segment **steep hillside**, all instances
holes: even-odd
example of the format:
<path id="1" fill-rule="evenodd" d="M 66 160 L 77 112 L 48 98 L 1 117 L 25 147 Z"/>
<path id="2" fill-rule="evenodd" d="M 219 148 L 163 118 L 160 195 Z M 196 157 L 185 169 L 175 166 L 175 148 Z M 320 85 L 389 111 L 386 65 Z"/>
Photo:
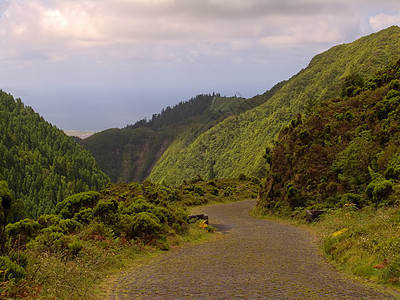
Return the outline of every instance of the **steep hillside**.
<path id="1" fill-rule="evenodd" d="M 192 143 L 184 147 L 175 147 L 173 151 L 167 150 L 155 166 L 149 178 L 157 182 L 174 183 L 182 181 L 186 177 L 198 174 L 205 177 L 235 177 L 242 173 L 263 176 L 265 172 L 263 156 L 266 146 L 271 145 L 273 140 L 281 128 L 300 113 L 304 114 L 311 111 L 313 107 L 323 100 L 341 95 L 345 79 L 350 75 L 360 78 L 367 78 L 375 72 L 400 56 L 400 27 L 393 26 L 385 30 L 362 38 L 352 43 L 336 46 L 325 52 L 314 57 L 307 68 L 302 70 L 288 81 L 267 101 L 255 108 L 239 115 L 233 115 L 201 135 Z"/>
<path id="2" fill-rule="evenodd" d="M 27 212 L 35 216 L 45 213 L 53 212 L 55 205 L 66 197 L 74 193 L 91 190 L 98 190 L 105 187 L 109 179 L 99 168 L 92 155 L 63 132 L 47 122 L 29 107 L 25 106 L 20 99 L 15 99 L 10 95 L 0 90 L 0 174 L 4 177 L 13 193 L 13 199 L 21 199 Z"/>
<path id="3" fill-rule="evenodd" d="M 271 152 L 267 150 L 265 157 L 270 164 L 267 180 L 258 205 L 269 211 L 289 211 L 299 207 L 323 208 L 328 207 L 340 207 L 351 204 L 360 207 L 372 204 L 380 206 L 399 202 L 400 183 L 400 59 L 379 72 L 364 84 L 356 88 L 355 97 L 336 98 L 326 101 L 306 120 L 296 119 L 281 131 L 279 139 Z"/>
<path id="4" fill-rule="evenodd" d="M 169 153 L 179 151 L 194 142 L 199 135 L 231 115 L 238 114 L 253 108 L 262 103 L 265 97 L 248 100 L 235 97 L 222 97 L 218 94 L 211 95 L 199 95 L 186 102 L 181 102 L 173 107 L 168 107 L 158 114 L 154 114 L 151 120 L 141 120 L 123 129 L 110 129 L 96 134 L 79 142 L 94 155 L 102 170 L 115 182 L 128 182 L 133 181 L 140 182 L 147 178 L 156 163 L 167 149 Z M 276 90 L 281 85 L 277 85 Z"/>

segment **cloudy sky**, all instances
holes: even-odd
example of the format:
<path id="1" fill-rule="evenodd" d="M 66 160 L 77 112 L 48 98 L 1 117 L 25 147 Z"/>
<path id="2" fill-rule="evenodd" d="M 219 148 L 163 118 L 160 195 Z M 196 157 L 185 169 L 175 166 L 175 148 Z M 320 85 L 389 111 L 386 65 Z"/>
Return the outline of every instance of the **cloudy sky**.
<path id="1" fill-rule="evenodd" d="M 32 107 L 54 125 L 67 130 L 100 130 L 112 127 L 123 127 L 159 111 L 166 106 L 170 106 L 199 94 L 217 92 L 228 96 L 236 94 L 248 97 L 265 92 L 276 83 L 290 77 L 306 66 L 314 55 L 341 43 L 346 43 L 395 24 L 400 25 L 400 0 L 219 0 L 0 0 L 0 89 L 10 93 Z"/>

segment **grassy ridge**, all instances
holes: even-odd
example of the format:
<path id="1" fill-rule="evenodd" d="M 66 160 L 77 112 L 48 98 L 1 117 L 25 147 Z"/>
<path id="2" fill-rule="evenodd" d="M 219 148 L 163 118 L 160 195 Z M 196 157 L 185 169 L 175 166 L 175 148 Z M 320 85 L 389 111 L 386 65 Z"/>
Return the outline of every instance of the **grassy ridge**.
<path id="1" fill-rule="evenodd" d="M 308 67 L 291 78 L 271 96 L 267 94 L 256 97 L 266 97 L 262 104 L 253 109 L 241 114 L 230 117 L 199 136 L 190 146 L 166 152 L 153 169 L 150 178 L 154 181 L 164 181 L 168 183 L 180 182 L 189 174 L 198 174 L 205 177 L 212 175 L 218 177 L 234 177 L 242 173 L 263 176 L 264 172 L 264 165 L 262 157 L 266 146 L 271 145 L 273 140 L 281 129 L 292 119 L 300 113 L 306 113 L 323 100 L 340 95 L 345 77 L 351 74 L 355 70 L 363 77 L 367 78 L 400 55 L 400 28 L 395 26 L 380 32 L 364 37 L 352 43 L 337 46 L 313 58 Z"/>

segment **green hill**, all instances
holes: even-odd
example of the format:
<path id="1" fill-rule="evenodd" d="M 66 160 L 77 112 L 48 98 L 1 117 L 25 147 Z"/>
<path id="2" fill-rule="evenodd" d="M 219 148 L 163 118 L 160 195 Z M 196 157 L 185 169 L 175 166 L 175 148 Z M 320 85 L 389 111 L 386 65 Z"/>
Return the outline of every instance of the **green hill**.
<path id="1" fill-rule="evenodd" d="M 261 195 L 259 205 L 268 211 L 286 211 L 301 207 L 317 208 L 338 207 L 351 204 L 360 207 L 368 205 L 384 206 L 390 204 L 398 204 L 400 191 L 400 74 L 400 59 L 378 72 L 369 80 L 359 86 L 354 97 L 335 98 L 325 101 L 305 120 L 297 120 L 282 130 L 273 150 L 265 155 L 270 164 L 266 184 Z"/>
<path id="2" fill-rule="evenodd" d="M 313 108 L 324 100 L 341 95 L 346 78 L 369 78 L 372 74 L 400 56 L 400 27 L 394 26 L 380 32 L 362 38 L 352 43 L 336 46 L 325 52 L 314 57 L 308 66 L 285 83 L 270 98 L 266 95 L 257 96 L 253 99 L 265 98 L 261 105 L 240 114 L 233 114 L 197 137 L 193 142 L 184 144 L 181 140 L 176 139 L 159 160 L 152 170 L 149 178 L 155 182 L 176 183 L 188 178 L 198 175 L 205 177 L 235 177 L 242 173 L 249 175 L 265 176 L 265 162 L 263 158 L 266 146 L 270 145 L 279 132 L 287 123 L 298 115 L 311 112 Z"/>
<path id="3" fill-rule="evenodd" d="M 166 150 L 169 154 L 182 149 L 194 142 L 198 136 L 228 117 L 253 108 L 262 103 L 265 97 L 248 100 L 236 97 L 222 97 L 218 94 L 211 95 L 199 95 L 186 102 L 181 102 L 173 107 L 168 107 L 158 114 L 154 114 L 150 120 L 141 120 L 122 129 L 111 129 L 101 132 L 79 142 L 94 155 L 102 170 L 115 182 L 129 182 L 134 181 L 141 182 L 149 176 L 152 169 Z"/>
<path id="4" fill-rule="evenodd" d="M 56 204 L 66 197 L 78 192 L 103 189 L 110 179 L 101 171 L 92 155 L 63 132 L 47 122 L 29 107 L 24 105 L 20 99 L 15 99 L 10 95 L 0 90 L 0 176 L 4 177 L 13 193 L 13 198 L 22 201 L 17 203 L 24 204 L 26 212 L 34 216 L 53 212 Z"/>

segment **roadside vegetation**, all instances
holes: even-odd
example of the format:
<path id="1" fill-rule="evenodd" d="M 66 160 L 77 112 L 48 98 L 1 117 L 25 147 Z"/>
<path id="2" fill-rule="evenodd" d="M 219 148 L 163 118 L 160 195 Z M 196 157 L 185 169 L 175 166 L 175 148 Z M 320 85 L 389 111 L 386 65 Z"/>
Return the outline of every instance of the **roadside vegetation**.
<path id="1" fill-rule="evenodd" d="M 364 78 L 355 71 L 345 78 L 341 96 L 327 101 L 314 112 L 305 117 L 300 115 L 289 123 L 281 132 L 273 147 L 267 148 L 264 157 L 267 162 L 268 170 L 265 184 L 260 193 L 257 210 L 263 214 L 270 214 L 297 219 L 305 219 L 305 210 L 319 210 L 323 213 L 312 226 L 321 234 L 323 251 L 333 263 L 355 277 L 361 277 L 375 282 L 400 286 L 400 280 L 400 196 L 399 148 L 400 142 L 400 62 L 396 60 L 370 78 Z"/>
<path id="2" fill-rule="evenodd" d="M 42 215 L 36 219 L 27 218 L 14 223 L 7 224 L 6 219 L 12 200 L 12 195 L 5 181 L 0 181 L 2 205 L 2 224 L 0 234 L 2 245 L 0 260 L 0 298 L 55 299 L 87 299 L 92 293 L 93 286 L 108 278 L 113 273 L 129 266 L 138 259 L 151 255 L 158 251 L 167 251 L 172 248 L 204 238 L 208 232 L 212 232 L 213 228 L 202 221 L 190 225 L 188 217 L 189 207 L 203 204 L 232 201 L 255 197 L 260 187 L 260 181 L 256 178 L 247 178 L 242 175 L 240 179 L 220 180 L 205 180 L 197 178 L 177 187 L 166 187 L 146 181 L 141 184 L 133 183 L 110 184 L 101 192 L 92 191 L 75 194 L 58 203 L 54 214 Z"/>
<path id="3" fill-rule="evenodd" d="M 400 236 L 399 232 L 400 224 L 400 211 L 399 207 L 386 207 L 378 208 L 370 206 L 359 209 L 354 204 L 350 203 L 340 208 L 326 213 L 313 226 L 320 235 L 322 240 L 321 245 L 323 251 L 331 262 L 339 269 L 356 279 L 363 278 L 376 283 L 387 284 L 393 286 L 400 287 Z"/>

